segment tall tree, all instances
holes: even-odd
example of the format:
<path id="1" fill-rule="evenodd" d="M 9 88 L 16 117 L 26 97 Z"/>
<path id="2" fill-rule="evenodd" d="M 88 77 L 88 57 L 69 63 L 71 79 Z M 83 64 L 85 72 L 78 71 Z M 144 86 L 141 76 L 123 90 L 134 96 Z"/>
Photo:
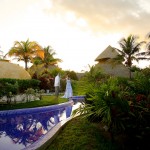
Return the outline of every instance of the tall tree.
<path id="1" fill-rule="evenodd" d="M 28 68 L 27 64 L 29 63 L 27 62 L 32 62 L 32 59 L 37 56 L 41 57 L 42 59 L 43 57 L 43 50 L 42 48 L 37 42 L 33 41 L 29 41 L 29 39 L 26 40 L 28 41 L 24 41 L 18 42 L 20 41 L 15 41 L 14 45 L 13 46 L 7 54 L 7 55 L 11 57 L 11 56 L 15 56 L 18 61 L 24 61 L 25 65 L 25 69 L 27 70 Z"/>
<path id="2" fill-rule="evenodd" d="M 128 66 L 129 72 L 129 78 L 131 78 L 131 69 L 133 62 L 133 60 L 137 61 L 141 58 L 136 57 L 137 55 L 140 51 L 140 49 L 143 43 L 144 45 L 145 41 L 137 42 L 138 37 L 133 35 L 130 35 L 126 38 L 122 38 L 119 42 L 119 46 L 120 44 L 121 49 L 114 48 L 119 52 L 119 55 L 114 59 L 117 60 L 120 62 L 124 62 L 126 66 L 127 68 Z"/>
<path id="3" fill-rule="evenodd" d="M 46 68 L 48 68 L 49 65 L 54 65 L 58 63 L 58 62 L 62 62 L 62 60 L 58 58 L 54 58 L 54 54 L 55 56 L 56 54 L 52 48 L 51 46 L 48 46 L 44 48 L 44 57 L 43 58 L 39 57 L 36 57 L 34 60 L 34 64 L 41 64 Z"/>
<path id="4" fill-rule="evenodd" d="M 140 60 L 150 60 L 150 34 L 149 32 L 146 36 L 146 46 L 145 51 L 138 53 L 137 55 Z"/>

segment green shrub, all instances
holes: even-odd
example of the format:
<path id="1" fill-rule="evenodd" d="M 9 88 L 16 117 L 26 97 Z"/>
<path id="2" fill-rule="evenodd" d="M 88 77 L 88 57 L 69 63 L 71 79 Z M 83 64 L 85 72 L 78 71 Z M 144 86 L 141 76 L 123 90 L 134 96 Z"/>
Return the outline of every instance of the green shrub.
<path id="1" fill-rule="evenodd" d="M 112 77 L 104 80 L 102 79 L 97 82 L 93 82 L 95 79 L 88 81 L 88 86 L 86 93 L 87 99 L 83 106 L 78 108 L 74 113 L 85 114 L 90 121 L 98 122 L 102 122 L 108 127 L 108 131 L 112 134 L 112 141 L 114 138 L 114 134 L 124 134 L 128 137 L 127 142 L 132 141 L 137 148 L 141 148 L 143 144 L 144 145 L 148 145 L 148 136 L 150 133 L 150 128 L 149 124 L 150 120 L 150 100 L 149 95 L 150 89 L 149 85 L 150 79 L 143 74 L 139 72 L 132 80 L 126 79 L 128 78 Z M 139 141 L 138 144 L 133 141 Z"/>
<path id="2" fill-rule="evenodd" d="M 31 88 L 35 89 L 39 89 L 39 85 L 40 81 L 39 80 L 31 79 L 26 80 L 24 79 L 25 80 L 15 79 L 5 79 L 7 78 L 3 79 L 1 77 L 0 82 L 0 95 L 1 97 L 5 95 L 8 95 L 9 92 L 12 92 L 12 94 L 16 94 L 23 93 L 26 89 Z"/>

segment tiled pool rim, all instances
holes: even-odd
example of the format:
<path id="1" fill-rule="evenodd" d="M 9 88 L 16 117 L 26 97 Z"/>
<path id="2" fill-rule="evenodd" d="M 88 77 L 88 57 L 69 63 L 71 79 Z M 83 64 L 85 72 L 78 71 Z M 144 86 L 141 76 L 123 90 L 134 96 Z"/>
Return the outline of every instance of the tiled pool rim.
<path id="1" fill-rule="evenodd" d="M 74 117 L 72 116 L 71 116 L 69 117 L 64 120 L 63 120 L 54 126 L 50 131 L 37 141 L 33 143 L 33 144 L 29 146 L 22 150 L 42 150 L 49 146 L 50 144 L 55 138 L 61 130 L 64 125 Z M 78 103 L 76 102 L 81 100 L 82 102 L 85 98 L 85 96 L 73 96 L 75 97 L 71 97 L 73 98 L 69 100 L 69 102 L 63 104 L 67 104 L 67 103 L 72 105 L 74 103 Z"/>
<path id="2" fill-rule="evenodd" d="M 67 119 L 60 122 L 56 125 L 46 134 L 41 138 L 35 142 L 31 145 L 21 150 L 42 150 L 49 146 L 50 144 L 55 138 L 61 130 L 64 125 L 70 120 L 73 118 L 72 116 L 68 118 Z"/>
<path id="3" fill-rule="evenodd" d="M 34 108 L 20 109 L 12 110 L 0 111 L 0 115 L 5 116 L 12 114 L 20 114 L 18 115 L 25 114 L 30 114 L 32 112 L 37 113 L 41 111 L 46 112 L 50 110 L 55 110 L 55 111 L 68 106 L 72 106 L 73 104 L 78 102 L 79 101 L 83 101 L 85 98 L 85 96 L 73 96 L 68 102 L 59 104 L 57 105 L 45 106 L 44 108 L 42 107 Z M 59 122 L 49 131 L 43 136 L 38 140 L 32 144 L 27 147 L 21 150 L 40 150 L 45 149 L 43 148 L 48 147 L 46 146 L 52 142 L 52 141 L 57 135 L 63 126 L 64 125 L 70 120 L 74 117 L 70 116 L 66 118 L 66 119 Z"/>
<path id="4" fill-rule="evenodd" d="M 74 102 L 70 100 L 71 101 L 65 102 L 67 103 L 63 103 L 56 105 L 46 106 L 42 107 L 30 108 L 20 109 L 10 110 L 0 111 L 0 115 L 7 116 L 7 115 L 16 114 L 20 115 L 23 114 L 30 114 L 32 111 L 32 113 L 36 113 L 41 112 L 42 109 L 42 112 L 46 112 L 50 110 L 53 111 L 54 110 L 58 110 L 62 108 L 66 107 L 72 104 Z"/>

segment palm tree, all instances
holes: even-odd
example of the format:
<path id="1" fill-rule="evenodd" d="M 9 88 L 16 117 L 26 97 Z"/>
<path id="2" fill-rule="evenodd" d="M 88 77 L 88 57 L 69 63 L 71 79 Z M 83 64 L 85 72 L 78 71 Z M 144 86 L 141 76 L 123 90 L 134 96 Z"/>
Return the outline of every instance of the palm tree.
<path id="1" fill-rule="evenodd" d="M 34 62 L 35 65 L 40 64 L 44 66 L 46 68 L 48 68 L 49 65 L 54 65 L 58 63 L 58 62 L 62 62 L 62 60 L 58 58 L 54 58 L 55 53 L 56 54 L 52 48 L 51 46 L 48 46 L 44 48 L 44 55 L 43 59 L 40 57 L 35 57 Z"/>
<path id="2" fill-rule="evenodd" d="M 146 36 L 146 42 L 147 40 L 146 44 L 146 48 L 145 55 L 149 56 L 150 54 L 150 40 L 149 42 L 150 38 L 150 31 Z"/>
<path id="3" fill-rule="evenodd" d="M 133 60 L 137 61 L 141 58 L 136 57 L 139 52 L 142 45 L 143 43 L 144 45 L 145 41 L 139 42 L 137 42 L 138 37 L 133 35 L 129 35 L 126 39 L 124 38 L 119 41 L 119 46 L 120 44 L 121 49 L 114 48 L 119 52 L 119 55 L 113 60 L 120 62 L 124 62 L 127 68 L 128 67 L 129 69 L 129 77 L 131 80 L 131 69 Z"/>
<path id="4" fill-rule="evenodd" d="M 150 33 L 149 33 L 146 35 L 146 40 L 147 42 L 146 42 L 146 47 L 144 52 L 141 52 L 137 54 L 138 58 L 141 60 L 150 60 L 150 57 L 149 57 L 150 56 L 150 42 L 149 39 L 150 39 Z M 148 40 L 148 41 L 147 40 Z"/>
<path id="5" fill-rule="evenodd" d="M 15 41 L 14 45 L 13 46 L 7 54 L 7 55 L 11 57 L 11 56 L 15 56 L 17 58 L 14 58 L 19 60 L 17 61 L 24 61 L 25 63 L 25 67 L 26 71 L 28 68 L 27 66 L 28 62 L 31 62 L 34 57 L 38 56 L 42 58 L 43 56 L 43 51 L 42 47 L 38 44 L 36 43 L 38 42 L 32 41 L 30 43 L 29 38 L 28 40 L 24 42 L 25 41 L 18 42 L 20 41 Z"/>

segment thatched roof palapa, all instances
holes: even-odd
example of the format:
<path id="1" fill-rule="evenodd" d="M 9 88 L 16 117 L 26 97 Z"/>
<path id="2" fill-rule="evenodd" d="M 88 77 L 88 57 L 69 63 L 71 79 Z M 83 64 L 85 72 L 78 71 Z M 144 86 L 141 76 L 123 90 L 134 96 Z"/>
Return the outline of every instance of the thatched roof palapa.
<path id="1" fill-rule="evenodd" d="M 8 61 L 4 60 L 0 60 L 0 78 L 6 78 L 21 79 L 31 79 L 31 77 L 27 71 L 22 67 L 19 66 L 19 65 L 11 63 Z"/>
<path id="2" fill-rule="evenodd" d="M 109 45 L 95 60 L 96 61 L 98 61 L 98 63 L 94 66 L 99 69 L 100 68 L 101 68 L 103 72 L 110 75 L 117 76 L 127 77 L 129 76 L 129 72 L 128 68 L 125 67 L 122 63 L 120 64 L 115 64 L 115 65 L 110 61 L 108 60 L 110 60 L 117 57 L 120 54 L 114 49 L 116 48 L 114 48 Z"/>
<path id="3" fill-rule="evenodd" d="M 119 54 L 118 53 L 115 49 L 116 48 L 114 48 L 109 45 L 99 56 L 95 59 L 95 61 L 108 60 L 106 59 L 117 58 L 115 57 Z"/>

